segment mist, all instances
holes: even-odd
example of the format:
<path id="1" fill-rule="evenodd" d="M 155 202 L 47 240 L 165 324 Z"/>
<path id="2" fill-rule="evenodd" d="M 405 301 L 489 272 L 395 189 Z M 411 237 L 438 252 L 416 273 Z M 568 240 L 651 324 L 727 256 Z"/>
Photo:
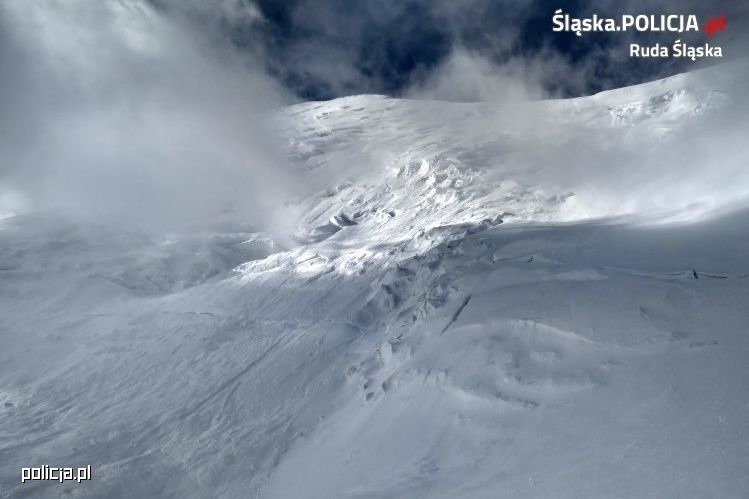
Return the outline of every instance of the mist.
<path id="1" fill-rule="evenodd" d="M 173 16 L 183 16 L 198 22 L 201 31 L 212 31 L 214 36 L 257 58 L 277 80 L 303 100 L 324 100 L 348 95 L 365 94 L 407 95 L 412 86 L 433 86 L 440 73 L 461 65 L 461 53 L 480 61 L 485 73 L 527 72 L 540 82 L 545 92 L 564 97 L 580 96 L 660 78 L 714 64 L 715 60 L 694 61 L 676 58 L 661 60 L 629 58 L 628 43 L 674 43 L 670 34 L 629 32 L 612 35 L 598 33 L 583 37 L 553 31 L 551 19 L 555 10 L 561 7 L 574 16 L 662 13 L 692 13 L 703 19 L 724 11 L 730 27 L 718 38 L 726 61 L 742 57 L 748 40 L 742 27 L 749 17 L 749 10 L 741 2 L 719 5 L 714 2 L 659 0 L 645 2 L 641 0 L 603 1 L 580 0 L 562 5 L 544 0 L 513 2 L 505 0 L 378 0 L 347 2 L 345 9 L 333 0 L 297 0 L 289 3 L 267 0 L 225 0 L 206 2 L 195 0 L 148 0 Z M 449 90 L 451 99 L 477 99 L 475 89 Z M 682 32 L 681 39 L 695 44 L 704 43 L 704 34 Z M 497 96 L 493 89 L 485 88 L 490 96 Z M 551 69 L 545 73 L 540 66 Z"/>
<path id="2" fill-rule="evenodd" d="M 285 199 L 294 189 L 293 177 L 273 131 L 267 126 L 269 114 L 290 99 L 284 90 L 270 78 L 254 60 L 208 38 L 194 36 L 179 19 L 169 19 L 141 0 L 125 0 L 114 2 L 21 0 L 5 2 L 0 6 L 0 64 L 13 70 L 0 72 L 0 130 L 0 186 L 0 207 L 5 213 L 52 210 L 76 220 L 121 224 L 132 227 L 178 229 L 223 213 L 265 229 L 277 230 L 286 218 L 280 212 Z"/>
<path id="3" fill-rule="evenodd" d="M 485 126 L 496 135 L 496 146 L 492 146 L 493 167 L 491 173 L 494 183 L 509 179 L 520 181 L 521 187 L 564 199 L 552 219 L 565 222 L 625 216 L 636 223 L 694 222 L 746 207 L 749 179 L 746 167 L 744 138 L 749 134 L 746 118 L 749 106 L 744 90 L 731 82 L 749 73 L 749 61 L 741 60 L 689 74 L 687 84 L 678 84 L 680 76 L 649 85 L 631 87 L 582 99 L 560 99 L 560 95 L 547 90 L 543 82 L 554 74 L 570 81 L 576 69 L 552 54 L 537 59 L 515 60 L 500 65 L 464 48 L 457 48 L 450 57 L 425 80 L 414 84 L 406 93 L 409 98 L 461 102 L 485 102 L 489 113 L 485 124 L 476 118 L 477 127 Z M 583 82 L 590 76 L 585 70 L 576 75 Z M 504 135 L 511 135 L 514 141 L 505 145 Z M 463 124 L 454 133 L 463 133 Z"/>
<path id="4" fill-rule="evenodd" d="M 11 0 L 0 5 L 0 64 L 13 70 L 0 72 L 0 156 L 0 215 L 47 210 L 78 220 L 162 230 L 184 228 L 220 215 L 280 234 L 291 234 L 296 217 L 289 203 L 320 183 L 298 180 L 270 123 L 277 108 L 294 100 L 289 89 L 267 73 L 271 56 L 254 47 L 241 49 L 228 41 L 223 21 L 259 29 L 268 22 L 257 4 L 224 0 L 211 10 L 199 2 L 148 2 L 144 0 L 95 1 Z M 706 206 L 742 196 L 743 175 L 740 163 L 740 137 L 746 133 L 745 102 L 734 102 L 700 131 L 686 125 L 670 133 L 621 126 L 573 141 L 549 145 L 549 124 L 510 107 L 516 103 L 563 96 L 547 84 L 555 78 L 581 90 L 594 78 L 601 79 L 595 59 L 573 64 L 553 50 L 539 50 L 526 57 L 512 57 L 503 61 L 491 56 L 517 44 L 519 35 L 515 30 L 497 31 L 481 51 L 453 40 L 442 62 L 413 76 L 399 94 L 408 98 L 456 101 L 486 101 L 506 106 L 497 117 L 528 130 L 527 138 L 548 144 L 546 153 L 536 161 L 546 180 L 571 191 L 588 193 L 587 200 L 570 217 L 673 208 L 684 199 Z M 312 40 L 306 46 L 319 71 L 326 72 L 331 88 L 347 88 L 347 81 L 359 74 L 350 60 Z M 435 17 L 450 20 L 445 29 L 457 30 L 465 13 L 457 4 L 449 8 L 441 3 Z M 620 177 L 614 190 L 589 175 L 602 160 Z M 337 24 L 330 9 L 321 11 L 315 19 L 332 30 Z M 549 167 L 549 157 L 565 160 L 558 169 Z M 718 152 L 723 156 L 719 167 L 707 168 Z"/>

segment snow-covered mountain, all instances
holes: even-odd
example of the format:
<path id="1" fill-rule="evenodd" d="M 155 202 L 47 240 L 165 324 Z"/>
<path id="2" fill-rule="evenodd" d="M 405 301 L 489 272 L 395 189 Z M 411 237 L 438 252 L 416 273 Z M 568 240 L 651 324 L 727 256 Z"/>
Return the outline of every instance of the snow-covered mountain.
<path id="1" fill-rule="evenodd" d="M 579 99 L 512 104 L 447 103 L 362 96 L 296 105 L 279 111 L 275 125 L 285 141 L 298 179 L 312 190 L 261 220 L 220 220 L 187 233 L 155 235 L 69 221 L 48 213 L 19 214 L 0 219 L 0 497 L 13 497 L 520 498 L 740 498 L 749 495 L 749 259 L 749 181 L 745 87 L 749 64 L 740 62 Z M 20 467 L 41 465 L 92 466 L 94 479 L 85 483 L 20 482 Z M 286 238 L 272 224 L 285 217 L 297 230 Z"/>

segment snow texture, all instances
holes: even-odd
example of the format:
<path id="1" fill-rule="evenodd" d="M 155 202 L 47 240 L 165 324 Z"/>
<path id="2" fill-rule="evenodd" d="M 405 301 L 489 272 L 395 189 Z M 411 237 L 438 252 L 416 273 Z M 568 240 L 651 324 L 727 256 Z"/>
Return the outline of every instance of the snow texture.
<path id="1" fill-rule="evenodd" d="M 441 498 L 740 498 L 749 496 L 749 256 L 746 92 L 747 63 L 736 63 L 579 99 L 508 105 L 464 104 L 359 96 L 281 109 L 276 124 L 299 176 L 317 193 L 299 197 L 290 213 L 303 213 L 291 245 L 236 222 L 158 237 L 107 225 L 74 223 L 48 213 L 7 215 L 0 222 L 0 497 Z M 21 466 L 92 466 L 93 479 L 86 483 L 19 482 Z"/>

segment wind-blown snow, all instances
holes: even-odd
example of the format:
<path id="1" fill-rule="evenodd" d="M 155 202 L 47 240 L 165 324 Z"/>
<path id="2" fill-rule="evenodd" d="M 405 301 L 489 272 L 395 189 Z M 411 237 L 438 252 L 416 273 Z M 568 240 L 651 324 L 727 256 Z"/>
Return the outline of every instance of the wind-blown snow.
<path id="1" fill-rule="evenodd" d="M 749 231 L 747 227 L 746 63 L 738 63 L 585 98 L 508 106 L 398 100 L 374 95 L 295 105 L 279 112 L 276 125 L 300 177 L 316 194 L 298 199 L 288 213 L 304 213 L 292 245 L 253 230 L 264 221 L 245 226 L 223 220 L 191 232 L 157 236 L 70 221 L 44 213 L 11 215 L 0 220 L 0 489 L 2 497 L 81 497 L 458 498 L 745 497 L 749 491 L 749 390 Z M 21 466 L 93 466 L 93 480 L 84 484 L 20 483 Z"/>

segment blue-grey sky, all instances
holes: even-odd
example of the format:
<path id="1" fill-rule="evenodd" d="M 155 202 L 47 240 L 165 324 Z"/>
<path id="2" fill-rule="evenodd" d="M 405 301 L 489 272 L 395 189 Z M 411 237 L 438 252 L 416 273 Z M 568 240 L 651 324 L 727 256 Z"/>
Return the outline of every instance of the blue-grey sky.
<path id="1" fill-rule="evenodd" d="M 182 17 L 213 37 L 240 48 L 252 57 L 261 59 L 270 74 L 301 99 L 324 99 L 359 93 L 403 94 L 426 81 L 459 51 L 494 67 L 500 76 L 505 67 L 511 70 L 527 66 L 519 75 L 531 78 L 547 92 L 555 96 L 579 95 L 654 79 L 717 61 L 694 62 L 682 59 L 652 60 L 630 59 L 627 50 L 629 42 L 672 44 L 677 38 L 701 44 L 708 40 L 703 33 L 611 34 L 591 33 L 579 38 L 572 33 L 553 33 L 551 19 L 556 9 L 562 8 L 573 16 L 637 14 L 697 14 L 701 24 L 707 16 L 727 15 L 727 30 L 708 41 L 724 47 L 724 58 L 742 57 L 747 44 L 746 32 L 749 6 L 746 2 L 643 0 L 531 0 L 522 2 L 502 0 L 150 0 L 168 15 Z"/>

